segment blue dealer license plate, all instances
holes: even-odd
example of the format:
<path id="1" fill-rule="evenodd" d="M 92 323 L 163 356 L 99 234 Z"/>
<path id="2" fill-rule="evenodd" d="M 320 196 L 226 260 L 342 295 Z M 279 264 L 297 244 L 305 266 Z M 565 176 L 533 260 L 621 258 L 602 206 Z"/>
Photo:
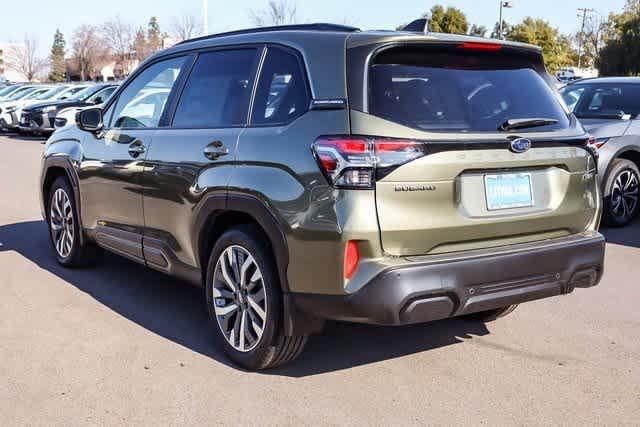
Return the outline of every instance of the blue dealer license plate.
<path id="1" fill-rule="evenodd" d="M 533 193 L 532 188 L 531 174 L 525 173 L 515 173 L 513 174 L 505 174 L 485 175 L 485 190 L 487 206 L 488 210 L 496 210 L 529 207 L 534 205 Z"/>

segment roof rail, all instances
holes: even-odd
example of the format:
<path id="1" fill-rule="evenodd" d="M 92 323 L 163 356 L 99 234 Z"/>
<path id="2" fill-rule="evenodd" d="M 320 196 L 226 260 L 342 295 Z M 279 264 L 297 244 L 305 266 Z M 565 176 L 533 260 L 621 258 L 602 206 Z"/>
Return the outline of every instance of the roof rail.
<path id="1" fill-rule="evenodd" d="M 324 23 L 315 23 L 311 24 L 286 25 L 267 27 L 262 27 L 240 30 L 215 34 L 194 38 L 182 41 L 177 45 L 198 41 L 230 36 L 281 31 L 314 31 L 337 32 L 356 32 L 361 30 L 359 28 L 343 25 Z"/>

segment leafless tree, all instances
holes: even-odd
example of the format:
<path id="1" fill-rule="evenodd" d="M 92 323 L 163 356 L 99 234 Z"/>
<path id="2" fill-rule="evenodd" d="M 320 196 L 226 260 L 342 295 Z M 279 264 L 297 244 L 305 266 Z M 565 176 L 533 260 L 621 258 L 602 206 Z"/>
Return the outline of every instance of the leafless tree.
<path id="1" fill-rule="evenodd" d="M 249 13 L 249 17 L 254 24 L 259 27 L 266 26 L 276 26 L 290 24 L 294 24 L 298 22 L 297 7 L 295 1 L 281 0 L 270 0 L 266 8 L 258 10 L 251 10 Z"/>
<path id="2" fill-rule="evenodd" d="M 180 17 L 174 17 L 171 22 L 170 32 L 173 37 L 181 41 L 193 38 L 201 34 L 202 32 L 202 25 L 199 19 L 198 19 L 192 15 L 184 15 Z"/>
<path id="3" fill-rule="evenodd" d="M 133 26 L 126 22 L 118 15 L 116 17 L 102 24 L 100 33 L 102 38 L 110 52 L 115 58 L 117 62 L 125 61 L 130 55 L 131 51 L 131 47 L 134 41 L 135 33 Z"/>
<path id="4" fill-rule="evenodd" d="M 24 76 L 28 81 L 32 81 L 43 70 L 46 65 L 46 61 L 37 57 L 37 53 L 38 43 L 37 38 L 33 35 L 25 34 L 23 43 L 11 43 L 4 54 L 5 56 L 6 67 L 15 70 Z"/>
<path id="5" fill-rule="evenodd" d="M 81 25 L 74 33 L 72 39 L 72 50 L 73 58 L 80 74 L 82 80 L 86 80 L 91 78 L 100 61 L 104 60 L 108 53 L 103 41 L 100 37 L 98 28 L 90 25 Z"/>

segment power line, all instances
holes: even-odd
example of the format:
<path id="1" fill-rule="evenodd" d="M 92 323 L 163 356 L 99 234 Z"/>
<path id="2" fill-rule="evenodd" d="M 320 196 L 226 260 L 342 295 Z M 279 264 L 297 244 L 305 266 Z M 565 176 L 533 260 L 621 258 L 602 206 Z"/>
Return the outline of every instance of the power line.
<path id="1" fill-rule="evenodd" d="M 582 58 L 582 54 L 584 42 L 584 38 L 585 34 L 584 34 L 586 22 L 588 15 L 596 12 L 595 9 L 589 8 L 578 8 L 578 13 L 579 11 L 578 17 L 582 19 L 581 29 L 579 38 L 578 59 L 578 68 L 581 68 Z"/>

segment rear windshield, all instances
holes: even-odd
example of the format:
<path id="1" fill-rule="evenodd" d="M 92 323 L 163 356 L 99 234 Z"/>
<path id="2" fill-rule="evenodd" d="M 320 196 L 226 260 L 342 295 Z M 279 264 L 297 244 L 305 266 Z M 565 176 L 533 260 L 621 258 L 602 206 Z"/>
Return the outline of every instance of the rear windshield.
<path id="1" fill-rule="evenodd" d="M 618 118 L 629 115 L 635 118 L 640 114 L 640 84 L 632 84 L 624 83 L 620 84 L 608 83 L 593 83 L 589 84 L 570 85 L 564 88 L 561 92 L 565 102 L 578 118 Z"/>
<path id="2" fill-rule="evenodd" d="M 432 52 L 422 49 L 403 49 L 390 50 L 378 56 L 370 69 L 369 109 L 371 114 L 410 127 L 426 131 L 457 132 L 496 132 L 507 120 L 539 118 L 557 120 L 555 124 L 519 130 L 519 132 L 557 130 L 569 127 L 570 121 L 557 96 L 534 67 L 532 59 L 527 57 L 517 58 L 504 53 L 457 51 L 453 49 Z"/>

